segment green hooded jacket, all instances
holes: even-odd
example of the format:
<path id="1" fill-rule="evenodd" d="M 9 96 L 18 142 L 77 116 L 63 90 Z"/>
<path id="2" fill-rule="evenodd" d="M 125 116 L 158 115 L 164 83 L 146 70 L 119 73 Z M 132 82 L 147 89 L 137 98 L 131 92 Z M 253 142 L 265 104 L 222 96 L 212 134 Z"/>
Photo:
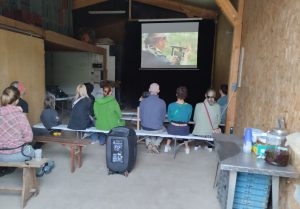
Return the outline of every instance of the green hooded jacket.
<path id="1" fill-rule="evenodd" d="M 124 126 L 125 122 L 121 119 L 121 111 L 118 103 L 114 97 L 112 96 L 107 96 L 105 97 L 97 98 L 94 103 L 93 107 L 96 119 L 96 121 L 95 125 L 97 129 L 102 130 L 110 130 L 115 127 L 120 126 Z"/>

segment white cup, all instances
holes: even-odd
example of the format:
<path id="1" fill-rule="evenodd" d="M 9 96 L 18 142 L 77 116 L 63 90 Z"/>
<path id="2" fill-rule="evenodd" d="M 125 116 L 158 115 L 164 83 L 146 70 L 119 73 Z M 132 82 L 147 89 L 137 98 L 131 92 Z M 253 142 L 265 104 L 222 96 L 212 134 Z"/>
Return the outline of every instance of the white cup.
<path id="1" fill-rule="evenodd" d="M 37 160 L 41 160 L 42 156 L 42 149 L 35 149 L 35 159 Z"/>

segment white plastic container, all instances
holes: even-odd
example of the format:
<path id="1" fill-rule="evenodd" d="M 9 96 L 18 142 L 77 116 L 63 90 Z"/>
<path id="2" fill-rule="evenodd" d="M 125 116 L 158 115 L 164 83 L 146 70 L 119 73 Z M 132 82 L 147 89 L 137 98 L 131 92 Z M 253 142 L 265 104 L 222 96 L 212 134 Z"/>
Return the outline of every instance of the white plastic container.
<path id="1" fill-rule="evenodd" d="M 250 141 L 246 141 L 243 146 L 243 152 L 246 153 L 251 153 L 252 146 L 252 142 Z"/>

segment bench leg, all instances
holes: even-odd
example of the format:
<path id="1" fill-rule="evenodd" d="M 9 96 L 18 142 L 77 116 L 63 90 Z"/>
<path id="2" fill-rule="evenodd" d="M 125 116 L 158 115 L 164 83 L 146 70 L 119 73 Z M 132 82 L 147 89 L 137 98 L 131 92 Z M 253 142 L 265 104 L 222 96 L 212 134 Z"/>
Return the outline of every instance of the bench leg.
<path id="1" fill-rule="evenodd" d="M 77 153 L 76 152 L 77 158 L 77 163 L 79 169 L 82 165 L 82 156 L 81 158 L 82 154 L 82 146 L 78 146 L 76 151 Z"/>
<path id="2" fill-rule="evenodd" d="M 173 154 L 174 154 L 173 159 L 175 160 L 177 152 L 178 151 L 180 147 L 184 145 L 184 142 L 180 143 L 177 145 L 177 138 L 173 138 L 174 143 L 174 147 Z"/>
<path id="3" fill-rule="evenodd" d="M 23 209 L 25 207 L 28 200 L 33 194 L 37 195 L 39 191 L 38 189 L 38 185 L 35 173 L 35 168 L 23 168 L 23 186 L 22 190 L 21 205 Z"/>
<path id="4" fill-rule="evenodd" d="M 75 170 L 75 147 L 74 146 L 70 146 L 70 160 L 71 172 L 72 174 Z"/>

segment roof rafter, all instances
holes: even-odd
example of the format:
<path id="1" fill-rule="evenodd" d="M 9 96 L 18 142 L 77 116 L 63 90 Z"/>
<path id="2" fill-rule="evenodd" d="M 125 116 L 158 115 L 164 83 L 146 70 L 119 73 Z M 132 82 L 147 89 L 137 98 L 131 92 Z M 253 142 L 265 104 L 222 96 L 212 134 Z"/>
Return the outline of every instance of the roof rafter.
<path id="1" fill-rule="evenodd" d="M 101 3 L 108 1 L 109 0 L 73 0 L 73 10 L 78 9 L 89 6 L 96 4 Z"/>
<path id="2" fill-rule="evenodd" d="M 166 9 L 171 10 L 178 12 L 183 13 L 187 15 L 187 17 L 199 17 L 209 19 L 216 19 L 217 17 L 217 12 L 216 12 L 212 10 L 202 8 L 194 5 L 190 5 L 179 2 L 168 0 L 132 0 L 132 1 L 150 5 Z"/>
<path id="3" fill-rule="evenodd" d="M 239 17 L 238 13 L 229 0 L 216 0 L 216 3 L 222 11 L 227 18 L 230 23 L 232 26 L 236 26 L 236 24 L 241 20 L 238 20 L 242 17 Z"/>

